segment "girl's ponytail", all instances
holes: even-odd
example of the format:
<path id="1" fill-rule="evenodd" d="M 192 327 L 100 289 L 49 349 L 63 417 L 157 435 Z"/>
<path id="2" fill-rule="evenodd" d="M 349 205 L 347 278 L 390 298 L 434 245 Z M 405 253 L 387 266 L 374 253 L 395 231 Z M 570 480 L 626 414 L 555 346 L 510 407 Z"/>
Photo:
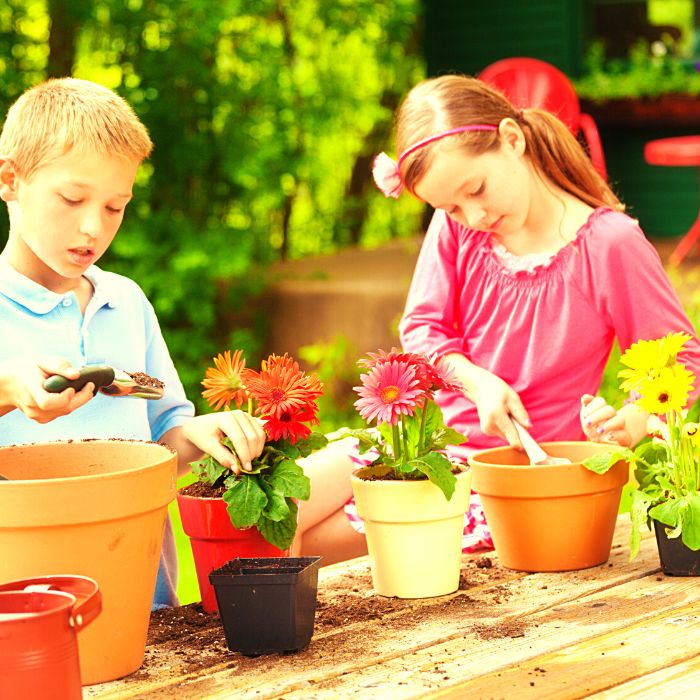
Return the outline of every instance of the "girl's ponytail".
<path id="1" fill-rule="evenodd" d="M 520 111 L 518 120 L 525 134 L 528 154 L 536 168 L 544 174 L 562 189 L 570 193 L 593 207 L 607 206 L 620 211 L 624 211 L 624 206 L 615 195 L 607 184 L 594 168 L 588 156 L 581 145 L 562 122 L 549 112 L 538 108 L 532 108 Z"/>

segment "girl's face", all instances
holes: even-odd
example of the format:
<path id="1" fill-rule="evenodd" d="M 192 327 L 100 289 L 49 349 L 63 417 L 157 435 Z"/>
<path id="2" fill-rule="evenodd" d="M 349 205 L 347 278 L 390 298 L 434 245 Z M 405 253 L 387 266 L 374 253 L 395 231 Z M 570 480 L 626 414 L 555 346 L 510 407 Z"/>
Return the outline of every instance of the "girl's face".
<path id="1" fill-rule="evenodd" d="M 29 278 L 58 293 L 76 288 L 83 273 L 104 254 L 119 229 L 127 203 L 130 199 L 138 162 L 125 158 L 70 151 L 64 155 L 40 168 L 26 180 L 11 172 L 12 166 L 6 161 L 3 166 L 0 196 L 8 202 L 11 219 L 11 231 L 8 249 L 11 264 Z"/>
<path id="2" fill-rule="evenodd" d="M 432 165 L 414 188 L 416 195 L 436 209 L 442 209 L 454 220 L 466 227 L 495 233 L 499 237 L 519 232 L 523 229 L 529 216 L 532 196 L 532 177 L 528 162 L 524 156 L 524 140 L 519 128 L 504 127 L 505 121 L 500 126 L 500 148 L 477 156 L 471 155 L 462 148 L 436 152 Z"/>

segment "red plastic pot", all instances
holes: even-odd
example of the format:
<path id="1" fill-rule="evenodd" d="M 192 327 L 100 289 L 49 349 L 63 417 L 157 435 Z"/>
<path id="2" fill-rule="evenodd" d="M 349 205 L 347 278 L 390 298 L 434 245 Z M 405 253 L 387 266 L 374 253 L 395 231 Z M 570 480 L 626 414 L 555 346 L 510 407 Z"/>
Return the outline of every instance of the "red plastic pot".
<path id="1" fill-rule="evenodd" d="M 214 590 L 209 580 L 209 574 L 234 558 L 266 557 L 282 557 L 289 556 L 291 550 L 281 550 L 266 541 L 255 527 L 242 530 L 234 529 L 226 508 L 226 503 L 220 498 L 205 498 L 188 496 L 178 492 L 177 501 L 184 532 L 189 536 L 192 549 L 203 608 L 208 614 L 219 611 Z"/>
<path id="2" fill-rule="evenodd" d="M 77 632 L 96 618 L 101 609 L 101 596 L 96 582 L 92 578 L 77 576 L 45 576 L 0 584 L 0 698 L 21 698 L 25 700 L 45 700 L 50 697 L 71 700 L 82 698 L 82 689 L 77 638 Z"/>

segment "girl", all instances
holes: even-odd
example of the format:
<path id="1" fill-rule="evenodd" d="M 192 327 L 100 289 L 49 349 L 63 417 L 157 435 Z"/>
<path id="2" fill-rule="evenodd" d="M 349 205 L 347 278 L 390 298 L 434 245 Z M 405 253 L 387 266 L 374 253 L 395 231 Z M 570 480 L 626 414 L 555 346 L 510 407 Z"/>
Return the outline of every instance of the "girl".
<path id="1" fill-rule="evenodd" d="M 596 395 L 615 337 L 623 351 L 638 339 L 650 339 L 681 330 L 693 336 L 682 359 L 697 376 L 700 370 L 700 344 L 662 267 L 658 254 L 606 183 L 597 174 L 579 143 L 555 116 L 540 109 L 518 110 L 500 93 L 474 78 L 450 75 L 423 81 L 408 94 L 397 116 L 397 163 L 382 153 L 374 162 L 375 181 L 387 196 L 398 197 L 404 188 L 436 210 L 421 250 L 400 328 L 404 349 L 442 354 L 449 360 L 465 390 L 443 394 L 439 399 L 448 424 L 468 436 L 468 452 L 505 443 L 520 445 L 511 417 L 527 426 L 537 441 L 593 439 L 632 446 L 646 434 L 646 414 L 632 403 L 616 411 Z"/>

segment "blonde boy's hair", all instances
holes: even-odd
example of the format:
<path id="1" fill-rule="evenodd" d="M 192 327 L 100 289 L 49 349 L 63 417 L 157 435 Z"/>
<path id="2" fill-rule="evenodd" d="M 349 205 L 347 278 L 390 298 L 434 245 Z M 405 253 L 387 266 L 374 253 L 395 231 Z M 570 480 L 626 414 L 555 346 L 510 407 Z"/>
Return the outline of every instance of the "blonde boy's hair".
<path id="1" fill-rule="evenodd" d="M 86 80 L 71 78 L 50 79 L 30 89 L 19 97 L 9 110 L 0 138 L 0 155 L 10 158 L 21 177 L 28 178 L 40 167 L 74 149 L 111 156 L 123 156 L 140 162 L 150 154 L 153 145 L 146 129 L 127 102 L 108 88 Z"/>

